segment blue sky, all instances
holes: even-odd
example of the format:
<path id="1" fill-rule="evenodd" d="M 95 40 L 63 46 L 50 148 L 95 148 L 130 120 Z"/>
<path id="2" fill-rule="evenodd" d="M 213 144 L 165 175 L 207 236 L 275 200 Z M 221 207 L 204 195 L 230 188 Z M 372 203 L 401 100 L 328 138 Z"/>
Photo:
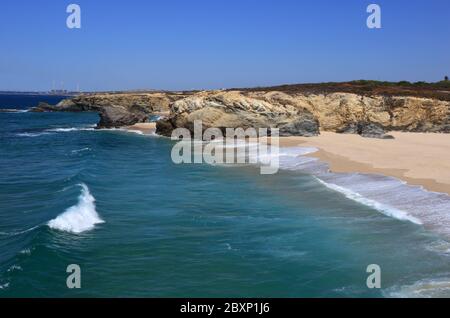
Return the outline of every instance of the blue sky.
<path id="1" fill-rule="evenodd" d="M 75 89 L 78 82 L 82 90 L 171 89 L 202 89 L 257 86 L 290 83 L 341 81 L 360 79 L 426 81 L 437 81 L 450 74 L 450 0 L 316 0 L 312 1 L 290 0 L 172 0 L 157 1 L 131 0 L 38 0 L 2 0 L 0 4 L 0 90 L 49 90 L 55 80 L 58 87 L 63 80 L 66 89 Z M 366 27 L 366 7 L 371 3 L 380 4 L 382 11 L 382 30 L 371 30 Z M 66 28 L 66 6 L 71 3 L 80 4 L 82 12 L 82 28 L 78 30 Z"/>

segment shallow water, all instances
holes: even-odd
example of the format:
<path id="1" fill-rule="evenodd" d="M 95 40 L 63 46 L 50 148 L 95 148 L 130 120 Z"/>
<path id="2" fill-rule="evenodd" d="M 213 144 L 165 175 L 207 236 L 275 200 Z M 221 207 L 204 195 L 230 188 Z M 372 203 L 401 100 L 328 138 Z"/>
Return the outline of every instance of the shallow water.
<path id="1" fill-rule="evenodd" d="M 296 164 L 293 170 L 291 159 L 282 159 L 285 169 L 274 175 L 260 175 L 258 167 L 239 167 L 199 165 L 174 165 L 169 157 L 173 142 L 167 139 L 119 131 L 97 131 L 92 128 L 98 119 L 96 114 L 42 113 L 0 113 L 0 297 L 25 296 L 38 297 L 169 296 L 338 297 L 369 297 L 450 296 L 450 246 L 444 236 L 410 220 L 399 220 L 323 184 L 319 175 L 309 175 L 314 171 L 324 173 L 315 162 Z M 366 285 L 366 266 L 377 263 L 382 268 L 382 290 L 369 290 Z M 66 269 L 69 264 L 80 264 L 82 289 L 71 290 L 66 287 Z M 358 176 L 337 176 L 356 186 Z M 24 109 L 19 105 L 7 104 L 4 108 Z"/>

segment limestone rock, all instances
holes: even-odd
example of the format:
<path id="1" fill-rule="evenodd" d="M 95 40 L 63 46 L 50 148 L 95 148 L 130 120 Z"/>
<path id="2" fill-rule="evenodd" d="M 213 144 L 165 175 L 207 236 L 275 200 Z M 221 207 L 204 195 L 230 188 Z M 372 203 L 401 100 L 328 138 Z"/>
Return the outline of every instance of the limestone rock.
<path id="1" fill-rule="evenodd" d="M 342 129 L 338 131 L 338 133 L 349 134 L 358 134 L 363 137 L 370 138 L 391 139 L 395 137 L 387 135 L 383 127 L 379 124 L 368 122 L 359 122 L 357 123 L 351 123 Z"/>
<path id="2" fill-rule="evenodd" d="M 157 133 L 169 136 L 171 127 L 182 127 L 193 131 L 194 122 L 201 120 L 203 129 L 212 128 L 217 128 L 221 129 L 230 128 L 241 128 L 245 129 L 250 128 L 280 128 L 280 135 L 287 136 L 297 135 L 298 136 L 311 136 L 319 134 L 319 127 L 318 122 L 311 113 L 307 109 L 300 107 L 281 105 L 262 100 L 244 96 L 238 92 L 224 92 L 203 93 L 176 101 L 171 106 L 170 118 L 162 122 L 157 125 Z"/>
<path id="3" fill-rule="evenodd" d="M 100 120 L 97 126 L 99 128 L 108 128 L 126 126 L 146 121 L 151 114 L 167 112 L 171 103 L 176 100 L 186 96 L 180 93 L 172 93 L 154 92 L 156 93 L 128 94 L 98 94 L 82 95 L 64 100 L 54 106 L 43 103 L 32 109 L 33 112 L 48 112 L 52 111 L 73 112 L 89 111 L 98 112 L 100 116 Z"/>
<path id="4" fill-rule="evenodd" d="M 354 133 L 370 137 L 385 138 L 384 131 L 437 132 L 450 133 L 450 101 L 446 99 L 427 98 L 414 96 L 372 95 L 362 95 L 346 92 L 329 92 L 316 89 L 313 93 L 290 91 L 249 89 L 243 90 L 184 92 L 121 93 L 117 94 L 93 94 L 77 96 L 63 101 L 55 106 L 41 104 L 31 111 L 89 111 L 98 112 L 100 116 L 99 127 L 118 127 L 148 120 L 149 116 L 163 112 L 167 113 L 166 119 L 157 122 L 157 132 L 168 137 L 174 128 L 181 127 L 193 129 L 194 120 L 202 120 L 204 129 L 211 127 L 222 128 L 279 128 L 281 136 L 313 136 L 319 134 L 319 128 L 323 131 Z"/>

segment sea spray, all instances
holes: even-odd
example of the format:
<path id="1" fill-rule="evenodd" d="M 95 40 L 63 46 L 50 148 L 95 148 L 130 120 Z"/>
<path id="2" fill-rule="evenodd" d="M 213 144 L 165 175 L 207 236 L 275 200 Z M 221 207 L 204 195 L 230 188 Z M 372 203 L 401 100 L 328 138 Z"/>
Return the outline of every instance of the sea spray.
<path id="1" fill-rule="evenodd" d="M 56 218 L 48 222 L 48 226 L 53 229 L 78 234 L 87 231 L 92 230 L 96 224 L 105 223 L 99 216 L 96 210 L 95 203 L 95 198 L 91 194 L 88 188 L 85 184 L 80 184 L 82 191 L 78 199 L 78 203 L 75 205 L 69 208 L 63 213 Z"/>

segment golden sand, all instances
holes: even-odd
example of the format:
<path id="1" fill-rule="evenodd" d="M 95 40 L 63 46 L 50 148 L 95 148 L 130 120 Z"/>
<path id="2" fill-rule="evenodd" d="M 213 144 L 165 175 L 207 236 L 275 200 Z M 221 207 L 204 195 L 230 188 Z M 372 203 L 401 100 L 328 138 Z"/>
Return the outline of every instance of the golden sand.
<path id="1" fill-rule="evenodd" d="M 134 125 L 126 127 L 126 129 L 130 130 L 139 131 L 143 133 L 144 134 L 151 134 L 155 133 L 156 129 L 156 123 L 152 122 L 153 123 L 138 123 Z"/>
<path id="2" fill-rule="evenodd" d="M 396 139 L 380 139 L 364 138 L 357 135 L 341 134 L 322 132 L 320 136 L 314 137 L 280 137 L 280 146 L 300 146 L 317 147 L 319 151 L 310 155 L 328 163 L 332 172 L 353 172 L 381 174 L 399 178 L 413 185 L 420 185 L 428 190 L 450 194 L 450 134 L 420 133 L 412 133 L 396 132 L 390 133 Z"/>

